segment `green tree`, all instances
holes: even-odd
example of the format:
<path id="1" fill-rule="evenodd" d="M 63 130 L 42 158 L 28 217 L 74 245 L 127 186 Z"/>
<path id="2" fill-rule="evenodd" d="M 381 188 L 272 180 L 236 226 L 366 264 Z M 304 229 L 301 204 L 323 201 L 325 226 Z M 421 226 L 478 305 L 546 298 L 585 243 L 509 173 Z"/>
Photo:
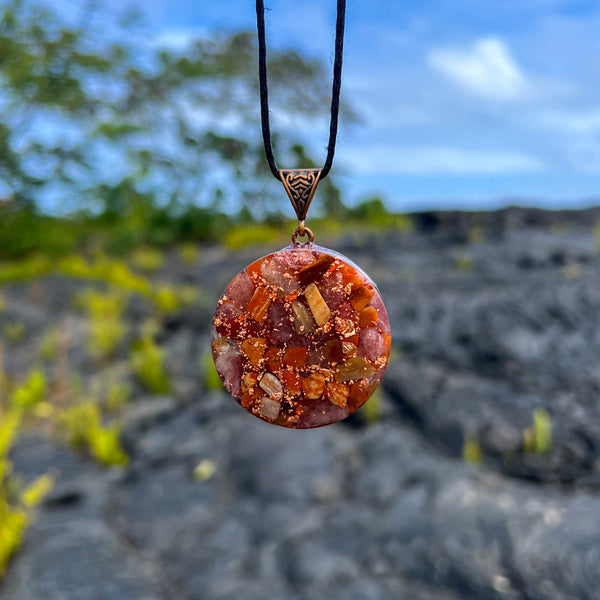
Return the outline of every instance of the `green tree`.
<path id="1" fill-rule="evenodd" d="M 90 215 L 102 215 L 105 224 L 129 217 L 135 233 L 135 223 L 151 224 L 160 241 L 160 230 L 185 214 L 180 226 L 194 232 L 213 225 L 209 220 L 223 208 L 279 206 L 274 199 L 283 197 L 279 186 L 268 177 L 258 122 L 257 52 L 254 32 L 221 32 L 192 41 L 183 52 L 163 47 L 134 19 L 98 11 L 93 2 L 82 8 L 82 14 L 67 22 L 62 12 L 25 0 L 8 0 L 0 9 L 0 198 L 4 198 L 4 211 L 26 228 L 41 209 L 77 210 L 84 207 Z M 327 73 L 319 61 L 305 59 L 292 50 L 270 52 L 270 81 L 274 110 L 295 117 L 316 114 L 329 104 L 330 91 Z M 306 166 L 307 155 L 297 141 L 275 137 L 274 144 L 284 167 Z M 339 192 L 328 182 L 327 197 L 330 205 L 340 208 Z M 8 234 L 6 225 L 0 234 Z"/>

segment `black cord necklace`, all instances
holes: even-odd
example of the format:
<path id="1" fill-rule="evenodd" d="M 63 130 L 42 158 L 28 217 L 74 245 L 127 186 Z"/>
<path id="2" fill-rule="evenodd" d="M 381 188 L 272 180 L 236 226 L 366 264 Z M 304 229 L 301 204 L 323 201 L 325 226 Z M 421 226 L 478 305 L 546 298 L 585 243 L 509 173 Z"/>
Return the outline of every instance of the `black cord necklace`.
<path id="1" fill-rule="evenodd" d="M 341 87 L 346 1 L 338 0 L 337 8 L 335 50 L 331 106 L 331 112 L 329 138 L 325 163 L 321 171 L 319 179 L 324 179 L 328 174 L 333 163 L 337 134 Z M 281 180 L 281 175 L 275 161 L 272 148 L 270 126 L 268 98 L 268 79 L 267 74 L 264 5 L 263 0 L 256 0 L 259 62 L 260 98 L 262 132 L 266 156 L 271 171 L 275 178 Z"/>
<path id="2" fill-rule="evenodd" d="M 257 260 L 241 271 L 229 284 L 219 299 L 212 323 L 211 346 L 216 368 L 226 388 L 245 410 L 264 421 L 284 427 L 300 429 L 318 427 L 339 421 L 356 411 L 372 394 L 380 383 L 388 363 L 391 344 L 390 324 L 383 301 L 374 283 L 363 271 L 339 253 L 313 244 L 314 234 L 303 224 L 317 185 L 330 171 L 334 156 L 338 122 L 346 0 L 338 0 L 330 132 L 326 161 L 322 169 L 278 169 L 273 155 L 269 119 L 264 13 L 264 0 L 256 0 L 259 52 L 260 97 L 263 138 L 267 160 L 274 176 L 283 183 L 300 222 L 292 236 L 292 245 Z M 308 241 L 302 244 L 297 238 L 307 235 Z"/>
<path id="3" fill-rule="evenodd" d="M 337 0 L 337 9 L 335 45 L 329 138 L 326 159 L 322 169 L 279 169 L 274 158 L 271 139 L 268 97 L 268 86 L 264 8 L 264 0 L 256 0 L 257 29 L 258 35 L 259 70 L 261 119 L 263 141 L 267 160 L 271 171 L 274 177 L 282 182 L 293 206 L 299 222 L 299 226 L 295 234 L 302 237 L 306 233 L 311 241 L 314 237 L 311 230 L 304 226 L 304 222 L 318 183 L 327 176 L 333 163 L 337 134 L 339 113 L 345 20 L 346 0 Z"/>

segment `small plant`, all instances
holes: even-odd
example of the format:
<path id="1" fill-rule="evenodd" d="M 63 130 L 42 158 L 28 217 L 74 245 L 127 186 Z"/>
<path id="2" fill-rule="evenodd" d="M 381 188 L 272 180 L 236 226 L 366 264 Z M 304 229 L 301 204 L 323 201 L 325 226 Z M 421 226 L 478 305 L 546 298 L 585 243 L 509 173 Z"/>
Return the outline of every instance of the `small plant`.
<path id="1" fill-rule="evenodd" d="M 131 258 L 132 262 L 135 267 L 144 271 L 151 272 L 157 271 L 159 269 L 164 265 L 164 257 L 160 251 L 154 248 L 148 247 L 143 247 L 135 250 Z"/>
<path id="2" fill-rule="evenodd" d="M 211 352 L 207 352 L 202 355 L 201 364 L 201 371 L 203 374 L 203 379 L 205 387 L 209 390 L 219 390 L 224 389 L 221 379 L 216 369 Z"/>
<path id="3" fill-rule="evenodd" d="M 541 408 L 535 410 L 533 414 L 533 426 L 526 428 L 523 437 L 523 448 L 526 453 L 546 454 L 550 452 L 552 448 L 552 426 L 550 417 L 548 413 L 545 409 Z"/>
<path id="4" fill-rule="evenodd" d="M 46 378 L 45 373 L 41 370 L 31 370 L 25 381 L 20 385 L 15 388 L 11 396 L 11 406 L 24 410 L 31 409 L 43 402 L 46 394 Z"/>
<path id="5" fill-rule="evenodd" d="M 473 261 L 471 257 L 467 252 L 461 251 L 457 251 L 455 254 L 455 268 L 460 272 L 467 272 L 472 271 L 473 267 Z"/>
<path id="6" fill-rule="evenodd" d="M 60 424 L 69 443 L 78 450 L 88 453 L 102 464 L 107 465 L 123 466 L 128 462 L 128 458 L 122 449 L 120 443 L 120 428 L 118 424 L 113 422 L 103 427 L 100 411 L 96 401 L 86 400 L 67 409 L 60 415 Z"/>
<path id="7" fill-rule="evenodd" d="M 481 243 L 485 237 L 485 232 L 482 226 L 478 225 L 474 225 L 469 229 L 468 236 L 469 242 L 473 244 Z"/>
<path id="8" fill-rule="evenodd" d="M 195 479 L 202 482 L 209 480 L 213 476 L 216 471 L 216 463 L 211 459 L 202 459 L 197 465 L 194 470 L 193 474 Z"/>
<path id="9" fill-rule="evenodd" d="M 25 326 L 23 322 L 19 321 L 10 321 L 3 326 L 2 333 L 2 337 L 10 343 L 16 343 L 20 341 L 23 337 L 25 333 Z"/>
<path id="10" fill-rule="evenodd" d="M 131 359 L 133 369 L 140 382 L 149 392 L 157 394 L 164 394 L 169 392 L 171 387 L 170 380 L 165 368 L 165 353 L 156 343 L 152 337 L 145 337 L 134 347 Z"/>
<path id="11" fill-rule="evenodd" d="M 176 288 L 171 285 L 165 284 L 160 286 L 159 286 L 154 295 L 154 300 L 158 309 L 162 312 L 167 313 L 176 311 L 181 305 Z"/>
<path id="12" fill-rule="evenodd" d="M 196 245 L 191 243 L 187 243 L 180 246 L 179 251 L 179 256 L 181 261 L 186 265 L 190 266 L 195 264 L 199 261 L 200 253 Z"/>
<path id="13" fill-rule="evenodd" d="M 40 277 L 52 271 L 53 267 L 52 261 L 47 257 L 37 257 L 35 256 L 18 262 L 10 263 L 4 263 L 0 265 L 0 285 L 14 282 L 27 280 Z"/>
<path id="14" fill-rule="evenodd" d="M 185 284 L 178 287 L 177 295 L 182 306 L 188 306 L 192 305 L 197 302 L 199 297 L 199 293 L 197 287 L 189 284 Z"/>
<path id="15" fill-rule="evenodd" d="M 381 413 L 383 397 L 382 396 L 381 391 L 378 387 L 369 399 L 359 410 L 365 421 L 369 424 L 375 423 L 381 419 Z"/>
<path id="16" fill-rule="evenodd" d="M 59 345 L 59 332 L 58 328 L 52 328 L 45 332 L 41 340 L 38 348 L 38 352 L 41 359 L 48 362 L 53 361 L 56 357 Z"/>
<path id="17" fill-rule="evenodd" d="M 482 453 L 480 445 L 478 441 L 475 437 L 469 436 L 465 436 L 463 443 L 463 459 L 467 462 L 471 464 L 478 464 L 482 462 Z"/>
<path id="18" fill-rule="evenodd" d="M 3 575 L 11 558 L 20 545 L 26 530 L 34 517 L 34 508 L 41 503 L 54 484 L 54 479 L 49 473 L 36 479 L 27 487 L 22 489 L 18 479 L 12 476 L 12 466 L 7 456 L 16 438 L 22 417 L 22 411 L 12 408 L 5 412 L 0 409 L 0 580 Z"/>
<path id="19" fill-rule="evenodd" d="M 277 228 L 271 225 L 265 224 L 244 224 L 231 228 L 225 236 L 224 241 L 226 247 L 232 250 L 240 249 L 247 246 L 268 243 L 274 241 L 281 236 L 281 231 Z"/>
<path id="20" fill-rule="evenodd" d="M 130 402 L 132 390 L 130 384 L 117 379 L 109 381 L 107 388 L 106 395 L 104 400 L 106 407 L 109 411 L 116 411 L 118 410 Z"/>
<path id="21" fill-rule="evenodd" d="M 570 262 L 565 265 L 561 269 L 563 276 L 567 279 L 577 279 L 581 277 L 582 273 L 582 268 L 580 264 L 575 262 Z"/>
<path id="22" fill-rule="evenodd" d="M 128 298 L 122 291 L 116 291 L 100 292 L 96 290 L 89 289 L 79 296 L 78 301 L 86 309 L 89 319 L 89 333 L 88 346 L 91 356 L 96 359 L 104 359 L 112 357 L 127 332 L 127 328 L 121 317 L 127 303 Z"/>

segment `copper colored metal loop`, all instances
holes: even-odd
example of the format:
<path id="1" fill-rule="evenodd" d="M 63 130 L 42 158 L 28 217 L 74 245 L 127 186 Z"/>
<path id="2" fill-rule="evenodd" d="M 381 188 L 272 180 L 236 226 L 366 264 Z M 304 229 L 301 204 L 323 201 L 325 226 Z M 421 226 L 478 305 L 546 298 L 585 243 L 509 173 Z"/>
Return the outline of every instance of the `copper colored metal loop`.
<path id="1" fill-rule="evenodd" d="M 300 222 L 300 224 L 294 231 L 292 235 L 292 243 L 296 244 L 298 236 L 303 237 L 306 235 L 308 238 L 307 242 L 303 243 L 312 243 L 314 240 L 314 235 L 311 229 L 307 227 L 305 227 L 303 222 Z"/>
<path id="2" fill-rule="evenodd" d="M 289 170 L 283 169 L 278 172 L 299 221 L 303 221 L 306 217 L 320 178 L 322 170 L 313 168 L 309 169 L 295 169 Z"/>

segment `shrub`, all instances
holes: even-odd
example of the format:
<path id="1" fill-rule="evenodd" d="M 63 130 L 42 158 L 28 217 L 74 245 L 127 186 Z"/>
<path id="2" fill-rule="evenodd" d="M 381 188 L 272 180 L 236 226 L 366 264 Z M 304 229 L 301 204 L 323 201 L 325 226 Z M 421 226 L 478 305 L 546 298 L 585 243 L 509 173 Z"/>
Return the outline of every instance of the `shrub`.
<path id="1" fill-rule="evenodd" d="M 89 333 L 88 346 L 91 356 L 96 359 L 105 359 L 113 356 L 118 346 L 128 331 L 121 317 L 128 300 L 127 296 L 122 291 L 115 291 L 101 292 L 90 289 L 79 295 L 78 302 L 87 310 L 89 321 Z"/>
<path id="2" fill-rule="evenodd" d="M 128 458 L 122 449 L 120 443 L 120 428 L 118 424 L 113 422 L 103 427 L 100 412 L 97 403 L 91 400 L 86 400 L 67 409 L 60 415 L 60 424 L 69 443 L 78 450 L 88 453 L 102 464 L 109 465 L 123 466 L 128 462 Z"/>
<path id="3" fill-rule="evenodd" d="M 524 431 L 523 440 L 523 447 L 525 452 L 529 453 L 546 454 L 550 452 L 552 448 L 552 425 L 550 417 L 548 413 L 545 409 L 541 408 L 534 411 L 533 416 L 533 426 L 529 427 Z"/>
<path id="4" fill-rule="evenodd" d="M 205 387 L 210 390 L 219 390 L 223 389 L 223 385 L 214 363 L 211 352 L 210 351 L 203 354 L 201 362 L 201 370 Z"/>
<path id="5" fill-rule="evenodd" d="M 181 261 L 185 264 L 189 266 L 194 265 L 199 259 L 200 253 L 196 245 L 191 243 L 187 243 L 180 246 L 179 251 L 179 256 Z"/>
<path id="6" fill-rule="evenodd" d="M 160 394 L 169 393 L 171 386 L 170 379 L 165 369 L 165 356 L 164 352 L 155 342 L 153 338 L 149 337 L 145 337 L 134 347 L 131 358 L 133 369 L 141 384 L 151 393 Z"/>
<path id="7" fill-rule="evenodd" d="M 153 272 L 161 268 L 164 263 L 164 255 L 158 250 L 151 247 L 141 247 L 134 251 L 131 258 L 132 263 L 135 267 L 144 271 Z"/>
<path id="8" fill-rule="evenodd" d="M 44 400 L 46 393 L 46 378 L 45 373 L 41 370 L 31 370 L 27 378 L 21 385 L 15 388 L 11 396 L 11 405 L 16 408 L 23 409 L 29 409 L 33 408 Z"/>
<path id="9" fill-rule="evenodd" d="M 247 246 L 259 244 L 265 244 L 274 241 L 280 237 L 282 233 L 280 229 L 271 225 L 258 223 L 256 224 L 244 224 L 233 227 L 224 235 L 224 242 L 226 247 L 233 250 L 242 248 Z"/>
<path id="10" fill-rule="evenodd" d="M 11 321 L 6 323 L 2 329 L 2 336 L 10 343 L 16 343 L 20 341 L 23 337 L 25 333 L 25 326 L 23 322 L 19 321 Z"/>
<path id="11" fill-rule="evenodd" d="M 7 458 L 9 452 L 16 438 L 22 417 L 22 412 L 14 407 L 5 412 L 0 409 L 0 578 L 3 576 L 9 561 L 20 545 L 25 532 L 32 520 L 34 515 L 33 509 L 40 504 L 45 496 L 50 490 L 54 483 L 53 476 L 46 474 L 36 479 L 23 490 L 17 479 L 11 476 L 12 466 Z"/>

